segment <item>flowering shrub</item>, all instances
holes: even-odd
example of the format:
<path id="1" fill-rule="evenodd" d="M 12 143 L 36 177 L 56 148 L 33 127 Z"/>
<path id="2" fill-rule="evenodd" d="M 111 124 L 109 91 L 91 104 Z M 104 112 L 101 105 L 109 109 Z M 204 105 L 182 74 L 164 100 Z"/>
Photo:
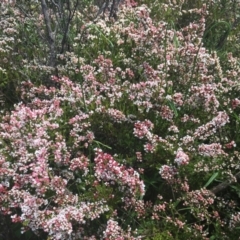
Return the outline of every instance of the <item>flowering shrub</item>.
<path id="1" fill-rule="evenodd" d="M 110 216 L 113 211 L 107 203 L 109 201 L 124 201 L 116 195 L 122 192 L 122 197 L 128 197 L 133 198 L 144 195 L 144 185 L 135 170 L 118 164 L 110 154 L 103 153 L 100 149 L 96 149 L 95 164 L 91 163 L 90 153 L 88 149 L 94 147 L 94 136 L 89 119 L 93 113 L 86 114 L 80 110 L 83 105 L 81 87 L 72 83 L 66 78 L 54 79 L 61 85 L 60 89 L 53 88 L 49 89 L 45 87 L 37 88 L 28 83 L 23 86 L 23 97 L 26 98 L 27 104 L 19 103 L 11 113 L 4 116 L 1 125 L 2 132 L 1 137 L 1 211 L 6 214 L 10 214 L 14 222 L 23 222 L 25 226 L 36 232 L 41 230 L 46 232 L 54 239 L 66 239 L 70 236 L 77 238 L 87 235 L 87 229 L 81 229 L 80 225 L 87 225 L 89 230 L 90 223 L 107 211 Z"/>
<path id="2" fill-rule="evenodd" d="M 239 187 L 237 183 L 239 176 L 239 101 L 237 96 L 239 89 L 239 60 L 229 53 L 225 61 L 220 60 L 216 52 L 208 50 L 205 46 L 206 20 L 213 6 L 211 1 L 205 5 L 203 0 L 198 8 L 186 9 L 181 1 L 171 3 L 171 11 L 179 11 L 178 20 L 182 17 L 182 26 L 178 29 L 165 19 L 169 14 L 168 6 L 162 2 L 163 20 L 159 20 L 147 5 L 128 1 L 119 5 L 116 19 L 109 18 L 107 14 L 108 9 L 97 17 L 97 21 L 84 21 L 81 14 L 75 16 L 83 22 L 81 33 L 75 37 L 71 51 L 57 55 L 60 64 L 56 66 L 59 76 L 52 76 L 50 86 L 36 84 L 32 81 L 23 81 L 19 87 L 19 103 L 15 104 L 12 110 L 2 112 L 0 127 L 0 210 L 2 215 L 10 216 L 12 224 L 20 224 L 22 233 L 31 231 L 42 239 L 227 239 L 235 239 L 239 234 L 239 228 L 233 228 L 239 224 Z M 193 20 L 184 25 L 186 16 Z M 93 13 L 100 9 L 94 8 Z"/>

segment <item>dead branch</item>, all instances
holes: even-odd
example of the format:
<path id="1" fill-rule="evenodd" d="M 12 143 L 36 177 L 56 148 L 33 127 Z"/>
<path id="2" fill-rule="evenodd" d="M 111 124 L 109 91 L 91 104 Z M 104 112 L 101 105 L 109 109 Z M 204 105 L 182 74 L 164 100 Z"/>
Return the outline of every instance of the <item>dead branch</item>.
<path id="1" fill-rule="evenodd" d="M 231 186 L 232 181 L 231 180 L 227 180 L 214 187 L 210 190 L 210 191 L 216 195 L 217 193 L 222 191 L 228 187 L 230 184 Z M 239 172 L 234 176 L 236 179 L 240 179 L 240 172 Z"/>

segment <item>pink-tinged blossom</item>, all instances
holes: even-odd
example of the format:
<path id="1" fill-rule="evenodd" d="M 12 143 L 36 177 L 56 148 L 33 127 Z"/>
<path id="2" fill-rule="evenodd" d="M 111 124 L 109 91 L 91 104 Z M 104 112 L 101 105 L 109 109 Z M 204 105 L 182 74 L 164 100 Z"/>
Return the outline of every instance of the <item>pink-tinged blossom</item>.
<path id="1" fill-rule="evenodd" d="M 69 238 L 69 237 L 72 232 L 72 226 L 70 222 L 68 220 L 66 215 L 62 214 L 58 214 L 57 216 L 52 218 L 45 223 L 44 229 L 47 233 L 48 231 L 49 236 L 54 236 L 54 239 L 57 240 L 65 239 Z"/>
<path id="2" fill-rule="evenodd" d="M 76 206 L 70 206 L 64 207 L 61 209 L 59 211 L 56 215 L 50 216 L 52 217 L 48 220 L 47 220 L 43 227 L 44 227 L 44 231 L 48 232 L 50 236 L 54 236 L 54 239 L 67 239 L 71 238 L 73 230 L 73 228 L 72 221 L 77 222 L 80 224 L 85 224 L 88 219 L 94 220 L 100 217 L 100 215 L 108 211 L 109 211 L 109 209 L 104 203 L 104 202 L 99 201 L 101 202 L 89 203 L 91 202 L 85 203 L 83 202 Z"/>
<path id="3" fill-rule="evenodd" d="M 119 123 L 124 122 L 127 120 L 126 116 L 120 111 L 119 110 L 110 108 L 110 109 L 107 110 L 107 114 L 109 115 L 112 120 Z"/>
<path id="4" fill-rule="evenodd" d="M 186 101 L 194 107 L 202 106 L 204 109 L 204 111 L 211 112 L 216 112 L 219 106 L 219 101 L 218 101 L 216 96 L 215 93 L 217 90 L 217 85 L 215 84 L 203 84 L 199 86 L 192 86 L 190 90 L 191 92 L 191 97 Z"/>
<path id="5" fill-rule="evenodd" d="M 21 213 L 21 219 L 22 221 L 27 220 L 30 218 L 32 218 L 33 220 L 31 221 L 35 222 L 35 225 L 37 225 L 36 220 L 35 221 L 34 218 L 36 219 L 38 216 L 39 206 L 41 206 L 41 204 L 44 204 L 44 201 L 39 201 L 37 197 L 33 196 L 32 196 L 29 194 L 24 196 L 23 203 L 20 203 Z"/>
<path id="6" fill-rule="evenodd" d="M 236 98 L 232 100 L 231 104 L 233 109 L 237 108 L 240 104 L 240 100 Z"/>
<path id="7" fill-rule="evenodd" d="M 144 143 L 144 148 L 145 152 L 149 152 L 153 153 L 155 149 L 154 145 L 153 145 L 150 143 L 146 143 L 145 145 Z"/>
<path id="8" fill-rule="evenodd" d="M 226 112 L 218 112 L 218 115 L 212 119 L 211 123 L 212 123 L 214 127 L 222 127 L 226 125 L 229 121 L 229 117 Z"/>
<path id="9" fill-rule="evenodd" d="M 182 106 L 183 104 L 183 97 L 182 93 L 176 93 L 172 96 L 174 97 L 172 98 L 174 102 L 177 106 Z"/>
<path id="10" fill-rule="evenodd" d="M 125 166 L 121 165 L 117 162 L 114 159 L 110 154 L 104 153 L 100 149 L 96 149 L 95 152 L 96 152 L 96 156 L 94 160 L 95 162 L 95 175 L 99 181 L 107 182 L 107 183 L 111 184 L 116 182 L 121 185 L 123 186 L 124 191 L 126 191 L 126 193 L 130 193 L 131 195 L 136 196 L 139 194 L 143 196 L 145 192 L 145 188 L 144 183 L 140 179 L 139 173 L 135 171 L 131 168 L 126 168 Z"/>
<path id="11" fill-rule="evenodd" d="M 142 162 L 142 154 L 143 153 L 139 152 L 134 153 L 136 154 L 136 157 L 139 162 Z"/>
<path id="12" fill-rule="evenodd" d="M 226 125 L 229 121 L 229 117 L 226 112 L 218 112 L 217 116 L 216 116 L 209 122 L 203 125 L 202 125 L 196 129 L 194 133 L 194 137 L 204 140 L 208 138 L 210 136 L 216 133 L 217 129 L 222 127 Z"/>
<path id="13" fill-rule="evenodd" d="M 136 1 L 132 0 L 126 0 L 125 3 L 127 7 L 136 7 L 138 4 Z"/>
<path id="14" fill-rule="evenodd" d="M 217 143 L 213 143 L 211 144 L 203 144 L 199 145 L 198 150 L 199 154 L 203 156 L 212 157 L 216 157 L 220 155 L 226 155 L 226 154 L 222 149 L 222 148 L 221 144 Z"/>
<path id="15" fill-rule="evenodd" d="M 134 124 L 134 135 L 140 139 L 144 138 L 145 137 L 146 137 L 148 138 L 152 136 L 152 133 L 149 131 L 152 130 L 154 126 L 152 122 L 150 120 L 146 120 L 142 122 L 138 121 Z"/>
<path id="16" fill-rule="evenodd" d="M 120 227 L 118 222 L 111 218 L 111 219 L 108 220 L 107 223 L 106 229 L 103 232 L 103 239 L 106 240 L 126 240 L 124 239 L 133 240 L 139 240 L 143 238 L 141 236 L 135 237 L 131 234 L 131 230 L 130 225 L 127 231 L 125 231 Z"/>
<path id="17" fill-rule="evenodd" d="M 1 183 L 0 186 L 0 193 L 5 193 L 7 190 Z"/>
<path id="18" fill-rule="evenodd" d="M 180 139 L 183 145 L 187 146 L 188 145 L 192 145 L 192 144 L 194 141 L 194 137 L 192 137 L 188 135 L 186 136 L 184 136 L 184 137 Z"/>
<path id="19" fill-rule="evenodd" d="M 183 192 L 188 192 L 189 190 L 189 185 L 187 180 L 186 180 L 180 184 L 182 186 L 180 186 Z"/>
<path id="20" fill-rule="evenodd" d="M 52 190 L 56 191 L 56 194 L 61 195 L 65 194 L 66 190 L 67 181 L 64 179 L 60 177 L 56 176 L 55 176 L 51 179 L 50 186 L 52 189 Z"/>
<path id="21" fill-rule="evenodd" d="M 94 133 L 88 129 L 91 127 L 89 120 L 90 115 L 80 112 L 79 115 L 77 115 L 69 120 L 69 124 L 73 126 L 73 127 L 70 132 L 71 137 L 74 139 L 74 147 L 76 147 L 80 145 L 78 144 L 83 144 L 87 147 L 90 143 L 91 144 L 94 139 Z"/>
<path id="22" fill-rule="evenodd" d="M 174 113 L 168 106 L 164 105 L 166 106 L 162 106 L 160 112 L 161 117 L 166 120 L 171 121 L 174 116 Z"/>
<path id="23" fill-rule="evenodd" d="M 240 226 L 240 212 L 235 212 L 237 213 L 231 214 L 231 216 L 229 224 L 230 229 L 233 229 L 239 226 Z"/>
<path id="24" fill-rule="evenodd" d="M 188 164 L 190 159 L 189 160 L 189 156 L 185 153 L 184 152 L 180 147 L 177 151 L 176 156 L 174 160 L 175 163 L 179 166 L 183 165 L 187 165 Z"/>
<path id="25" fill-rule="evenodd" d="M 83 170 L 84 171 L 84 175 L 88 175 L 87 174 L 89 171 L 88 167 L 89 165 L 89 160 L 86 156 L 82 155 L 80 156 L 75 158 L 70 161 L 70 166 L 69 168 L 73 171 L 79 170 Z"/>
<path id="26" fill-rule="evenodd" d="M 235 141 L 232 141 L 226 144 L 225 143 L 225 147 L 228 149 L 232 149 L 230 148 L 236 147 L 236 145 Z"/>
<path id="27" fill-rule="evenodd" d="M 212 205 L 214 202 L 215 196 L 211 191 L 204 189 L 199 189 L 201 190 L 197 190 L 186 193 L 188 194 L 185 196 L 185 200 L 184 205 L 186 206 L 190 206 L 192 205 L 198 208 L 200 208 Z"/>
<path id="28" fill-rule="evenodd" d="M 1 153 L 0 155 L 0 177 L 3 178 L 6 176 L 10 177 L 9 178 L 15 175 L 15 172 L 13 168 L 12 170 L 11 164 L 9 162 L 5 161 L 5 157 L 1 156 Z M 3 182 L 2 184 L 4 185 Z"/>
<path id="29" fill-rule="evenodd" d="M 37 190 L 36 191 L 42 194 L 45 193 L 46 190 L 45 185 L 46 187 L 49 183 L 50 182 L 48 172 L 48 164 L 45 162 L 40 162 L 40 161 L 36 164 L 30 164 L 31 168 L 30 169 L 32 170 L 32 174 L 30 179 L 32 186 L 36 186 Z M 39 187 L 39 191 L 38 189 Z"/>
<path id="30" fill-rule="evenodd" d="M 77 115 L 69 120 L 69 124 L 73 124 L 72 125 L 82 122 L 81 121 L 89 118 L 89 115 L 84 113 L 80 113 L 82 114 Z"/>
<path id="31" fill-rule="evenodd" d="M 13 223 L 17 223 L 22 221 L 20 215 L 19 217 L 16 213 L 15 215 L 13 215 L 12 214 L 11 219 Z"/>
<path id="32" fill-rule="evenodd" d="M 200 123 L 200 120 L 198 118 L 194 118 L 191 114 L 190 116 L 186 114 L 184 114 L 184 115 L 181 119 L 182 122 L 189 122 L 187 121 L 195 123 Z"/>
<path id="33" fill-rule="evenodd" d="M 174 179 L 175 175 L 178 173 L 177 169 L 173 166 L 164 165 L 160 168 L 159 173 L 163 179 L 170 181 L 173 179 Z"/>
<path id="34" fill-rule="evenodd" d="M 169 127 L 168 130 L 168 131 L 176 133 L 179 133 L 179 130 L 177 126 L 175 125 L 173 125 Z"/>
<path id="35" fill-rule="evenodd" d="M 108 219 L 107 226 L 106 230 L 102 233 L 104 234 L 103 236 L 105 240 L 113 240 L 117 239 L 120 240 L 124 240 L 124 236 L 122 236 L 122 231 L 123 231 L 119 225 L 117 224 L 119 223 L 111 219 L 109 221 Z"/>

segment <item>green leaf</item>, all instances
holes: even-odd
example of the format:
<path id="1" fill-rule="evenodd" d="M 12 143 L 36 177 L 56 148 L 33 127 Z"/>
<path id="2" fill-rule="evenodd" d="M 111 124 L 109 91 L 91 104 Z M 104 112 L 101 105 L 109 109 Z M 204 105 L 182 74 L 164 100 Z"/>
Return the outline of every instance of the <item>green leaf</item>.
<path id="1" fill-rule="evenodd" d="M 178 116 L 178 114 L 177 109 L 174 103 L 173 102 L 168 100 L 168 104 L 170 108 L 174 113 L 177 118 Z"/>
<path id="2" fill-rule="evenodd" d="M 213 174 L 208 181 L 204 186 L 205 188 L 209 186 L 215 179 L 218 175 L 218 172 L 217 172 Z"/>
<path id="3" fill-rule="evenodd" d="M 173 43 L 176 48 L 178 48 L 180 45 L 178 39 L 176 35 L 176 34 L 175 32 L 173 39 Z"/>
<path id="4" fill-rule="evenodd" d="M 186 207 L 188 208 L 184 208 L 177 210 L 180 211 L 191 210 L 193 208 L 189 207 Z"/>
<path id="5" fill-rule="evenodd" d="M 114 47 L 113 43 L 109 40 L 109 37 L 108 39 L 100 29 L 99 27 L 96 26 L 98 25 L 92 24 L 88 26 L 90 28 L 95 30 L 109 43 L 112 48 Z"/>
<path id="6" fill-rule="evenodd" d="M 97 143 L 98 146 L 101 145 L 109 149 L 113 149 L 111 147 L 100 142 L 96 140 L 93 140 L 93 142 Z"/>

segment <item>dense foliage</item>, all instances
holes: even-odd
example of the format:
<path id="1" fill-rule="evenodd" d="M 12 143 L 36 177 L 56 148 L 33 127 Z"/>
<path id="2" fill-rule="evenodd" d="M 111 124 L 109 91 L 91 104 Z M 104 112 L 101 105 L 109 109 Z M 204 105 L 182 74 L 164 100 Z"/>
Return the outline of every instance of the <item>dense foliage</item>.
<path id="1" fill-rule="evenodd" d="M 238 181 L 240 177 L 239 163 L 240 157 L 240 115 L 239 78 L 240 74 L 239 55 L 240 2 L 223 0 L 207 1 L 174 0 L 170 1 L 86 1 L 74 0 L 2 1 L 0 21 L 0 86 L 1 96 L 0 135 L 0 238 L 9 239 L 150 239 L 237 239 L 240 234 L 240 189 Z"/>

